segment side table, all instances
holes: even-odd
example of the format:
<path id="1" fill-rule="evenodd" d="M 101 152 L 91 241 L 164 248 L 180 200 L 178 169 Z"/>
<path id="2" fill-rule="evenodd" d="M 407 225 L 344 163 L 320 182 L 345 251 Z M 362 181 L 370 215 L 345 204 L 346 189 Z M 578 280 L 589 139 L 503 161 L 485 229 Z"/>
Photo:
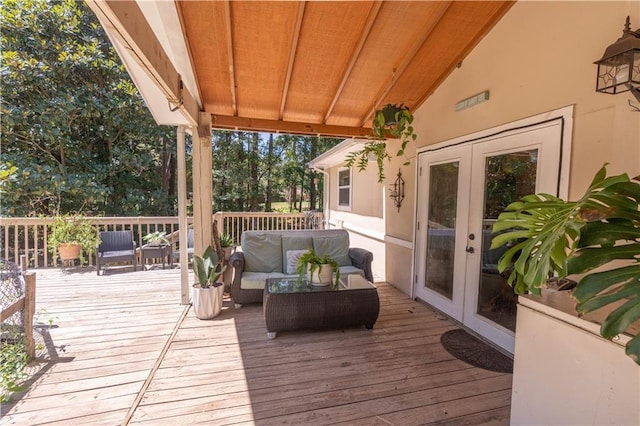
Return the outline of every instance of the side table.
<path id="1" fill-rule="evenodd" d="M 141 262 L 143 269 L 147 259 L 162 259 L 162 269 L 165 269 L 165 264 L 168 260 L 170 270 L 173 266 L 173 260 L 171 254 L 171 245 L 143 245 L 141 248 Z"/>

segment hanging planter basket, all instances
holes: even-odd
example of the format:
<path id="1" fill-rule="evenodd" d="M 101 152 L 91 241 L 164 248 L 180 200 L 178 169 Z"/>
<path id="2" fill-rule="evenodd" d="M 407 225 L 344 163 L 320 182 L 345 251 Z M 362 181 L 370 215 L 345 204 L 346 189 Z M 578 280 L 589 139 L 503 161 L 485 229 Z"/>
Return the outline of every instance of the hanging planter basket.
<path id="1" fill-rule="evenodd" d="M 397 113 L 401 111 L 401 107 L 396 105 L 388 104 L 383 107 L 382 111 L 385 121 L 385 126 L 392 126 L 397 124 Z"/>

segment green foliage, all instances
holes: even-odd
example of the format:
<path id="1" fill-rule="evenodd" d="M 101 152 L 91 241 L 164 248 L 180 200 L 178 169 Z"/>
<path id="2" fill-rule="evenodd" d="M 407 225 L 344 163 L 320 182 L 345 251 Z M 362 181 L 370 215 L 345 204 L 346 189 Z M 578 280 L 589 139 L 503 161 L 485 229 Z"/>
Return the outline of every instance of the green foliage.
<path id="1" fill-rule="evenodd" d="M 100 243 L 100 239 L 98 235 L 96 227 L 84 216 L 70 214 L 58 216 L 54 219 L 48 239 L 49 248 L 55 254 L 60 244 L 79 244 L 82 248 L 83 253 L 94 253 Z"/>
<path id="2" fill-rule="evenodd" d="M 308 252 L 302 254 L 298 260 L 297 267 L 297 272 L 299 275 L 299 280 L 302 280 L 308 271 L 311 276 L 320 269 L 321 265 L 330 264 L 335 275 L 335 285 L 338 285 L 340 274 L 339 266 L 335 260 L 328 256 L 320 256 L 316 254 L 313 248 L 310 248 Z"/>
<path id="3" fill-rule="evenodd" d="M 226 233 L 219 236 L 220 247 L 224 248 L 231 247 L 234 245 L 234 241 L 232 236 Z"/>
<path id="4" fill-rule="evenodd" d="M 143 236 L 143 241 L 150 245 L 170 245 L 171 243 L 167 237 L 165 232 L 160 231 L 156 231 Z"/>
<path id="5" fill-rule="evenodd" d="M 311 209 L 315 209 L 319 206 L 317 194 L 321 192 L 322 176 L 308 169 L 306 164 L 321 153 L 342 142 L 338 139 L 297 136 L 284 134 L 274 135 L 259 134 L 259 138 L 255 139 L 255 134 L 244 132 L 213 131 L 213 180 L 214 192 L 213 207 L 215 211 L 273 211 L 276 202 L 286 202 L 288 206 L 287 211 L 302 210 L 303 199 L 307 198 Z M 321 178 L 317 188 L 314 182 L 315 177 Z M 312 204 L 310 200 L 315 197 L 316 202 Z"/>
<path id="6" fill-rule="evenodd" d="M 346 167 L 352 167 L 355 163 L 360 171 L 365 170 L 368 166 L 370 154 L 375 157 L 378 170 L 378 182 L 381 183 L 385 181 L 384 168 L 384 164 L 385 160 L 389 161 L 393 158 L 388 152 L 385 140 L 387 133 L 401 140 L 401 146 L 395 155 L 398 157 L 403 156 L 408 143 L 417 139 L 417 136 L 412 125 L 414 118 L 406 105 L 402 105 L 387 104 L 375 112 L 372 124 L 372 130 L 373 136 L 378 140 L 367 142 L 361 151 L 350 153 L 346 158 Z M 411 164 L 407 160 L 404 165 Z"/>
<path id="7" fill-rule="evenodd" d="M 25 372 L 28 362 L 28 356 L 26 350 L 25 339 L 23 334 L 17 334 L 12 338 L 6 338 L 3 331 L 3 338 L 0 344 L 0 403 L 5 403 L 10 401 L 12 393 L 22 390 L 20 383 L 26 376 Z"/>
<path id="8" fill-rule="evenodd" d="M 193 269 L 199 284 L 202 288 L 207 288 L 211 286 L 223 285 L 221 283 L 217 283 L 218 278 L 224 273 L 226 266 L 223 266 L 221 260 L 211 246 L 208 246 L 205 250 L 202 256 L 194 255 L 193 264 Z"/>
<path id="9" fill-rule="evenodd" d="M 508 281 L 520 295 L 528 291 L 537 295 L 548 278 L 555 274 L 560 278 L 573 274 L 589 273 L 577 284 L 573 294 L 578 302 L 577 311 L 585 313 L 610 305 L 613 309 L 601 326 L 601 335 L 606 338 L 612 338 L 625 331 L 631 323 L 640 319 L 640 182 L 637 178 L 631 179 L 625 174 L 607 177 L 604 166 L 598 172 L 584 195 L 575 202 L 565 201 L 547 194 L 529 195 L 510 205 L 499 217 L 493 228 L 494 232 L 508 231 L 493 238 L 492 249 L 508 244 L 512 245 L 500 259 L 498 269 L 502 272 L 510 270 Z M 627 345 L 626 352 L 640 365 L 640 335 L 635 335 Z M 607 264 L 608 269 L 602 272 L 588 273 L 593 269 Z M 622 260 L 622 265 L 616 264 L 609 263 Z"/>
<path id="10" fill-rule="evenodd" d="M 2 54 L 2 68 L 0 74 L 2 92 L 0 129 L 3 139 L 2 161 L 16 168 L 13 179 L 2 183 L 3 191 L 0 214 L 8 216 L 50 216 L 56 213 L 81 210 L 116 215 L 159 214 L 175 214 L 175 198 L 168 185 L 168 163 L 175 138 L 173 129 L 156 125 L 94 15 L 82 1 L 5 0 L 0 9 L 2 23 L 0 43 Z"/>

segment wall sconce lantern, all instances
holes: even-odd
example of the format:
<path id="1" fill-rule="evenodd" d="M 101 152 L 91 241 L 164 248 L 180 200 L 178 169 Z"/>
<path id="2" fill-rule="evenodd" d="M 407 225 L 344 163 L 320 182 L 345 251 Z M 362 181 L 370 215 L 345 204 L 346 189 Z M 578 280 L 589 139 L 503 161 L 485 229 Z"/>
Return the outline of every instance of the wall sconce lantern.
<path id="1" fill-rule="evenodd" d="M 391 186 L 391 190 L 389 196 L 394 202 L 395 208 L 396 206 L 399 212 L 401 205 L 404 198 L 404 181 L 402 177 L 401 171 L 399 170 L 397 177 L 393 184 Z"/>
<path id="2" fill-rule="evenodd" d="M 630 91 L 640 103 L 640 28 L 635 31 L 631 31 L 630 26 L 630 17 L 627 16 L 623 34 L 617 41 L 607 47 L 601 59 L 595 62 L 598 66 L 597 82 L 596 91 L 603 93 L 615 94 Z"/>

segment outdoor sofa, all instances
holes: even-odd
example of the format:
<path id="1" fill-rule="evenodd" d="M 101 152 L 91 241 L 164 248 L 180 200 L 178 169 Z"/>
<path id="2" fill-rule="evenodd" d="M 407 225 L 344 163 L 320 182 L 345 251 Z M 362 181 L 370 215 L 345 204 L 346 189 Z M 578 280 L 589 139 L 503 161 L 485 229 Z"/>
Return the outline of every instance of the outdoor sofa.
<path id="1" fill-rule="evenodd" d="M 268 231 L 244 231 L 241 237 L 241 249 L 233 254 L 229 259 L 229 263 L 233 269 L 231 288 L 231 296 L 236 306 L 248 303 L 261 303 L 263 299 L 263 291 L 267 279 L 272 278 L 299 277 L 296 272 L 295 253 L 312 248 L 319 256 L 329 256 L 338 263 L 341 274 L 360 273 L 369 281 L 373 281 L 371 266 L 373 256 L 370 251 L 360 248 L 350 248 L 349 243 L 349 235 L 346 230 L 336 229 L 332 230 L 290 230 Z"/>

